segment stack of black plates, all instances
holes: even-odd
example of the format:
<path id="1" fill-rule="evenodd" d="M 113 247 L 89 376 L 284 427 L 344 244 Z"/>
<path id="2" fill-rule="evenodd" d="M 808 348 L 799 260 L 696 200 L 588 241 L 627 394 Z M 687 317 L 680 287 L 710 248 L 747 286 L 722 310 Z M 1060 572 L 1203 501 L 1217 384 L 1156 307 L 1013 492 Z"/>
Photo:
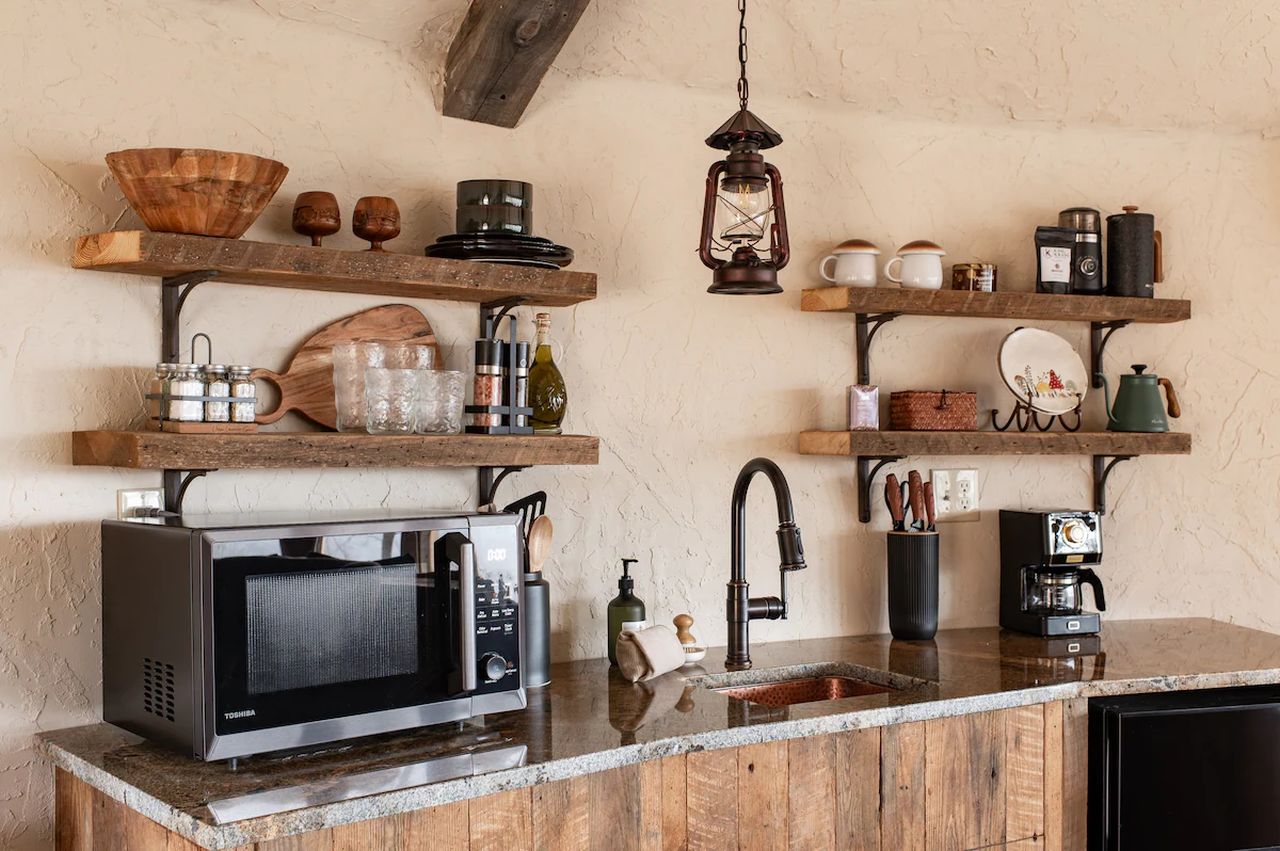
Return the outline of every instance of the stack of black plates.
<path id="1" fill-rule="evenodd" d="M 532 185 L 523 182 L 502 180 L 470 180 L 458 182 L 456 226 L 460 232 L 442 237 L 424 250 L 427 256 L 454 259 L 513 264 L 552 269 L 568 266 L 573 260 L 573 250 L 529 233 L 532 227 Z"/>

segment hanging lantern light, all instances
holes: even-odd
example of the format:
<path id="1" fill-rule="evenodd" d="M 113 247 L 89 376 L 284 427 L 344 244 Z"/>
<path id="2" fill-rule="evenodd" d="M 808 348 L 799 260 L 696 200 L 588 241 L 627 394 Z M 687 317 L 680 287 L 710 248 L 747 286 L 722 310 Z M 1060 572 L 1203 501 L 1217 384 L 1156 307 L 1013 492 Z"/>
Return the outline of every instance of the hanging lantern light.
<path id="1" fill-rule="evenodd" d="M 707 292 L 719 294 L 748 295 L 782 293 L 777 274 L 790 260 L 781 177 L 776 167 L 766 162 L 760 151 L 780 144 L 783 137 L 748 110 L 748 98 L 745 0 L 737 0 L 740 17 L 738 58 L 740 66 L 738 85 L 740 109 L 705 141 L 708 146 L 729 152 L 726 157 L 711 166 L 707 177 L 699 251 L 700 260 L 713 271 L 713 282 Z"/>

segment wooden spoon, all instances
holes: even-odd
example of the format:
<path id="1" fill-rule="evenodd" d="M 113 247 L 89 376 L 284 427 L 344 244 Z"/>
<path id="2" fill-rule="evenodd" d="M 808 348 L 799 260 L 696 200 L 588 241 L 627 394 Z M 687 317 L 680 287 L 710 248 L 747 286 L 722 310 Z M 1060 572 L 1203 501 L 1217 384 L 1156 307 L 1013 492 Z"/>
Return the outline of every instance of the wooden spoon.
<path id="1" fill-rule="evenodd" d="M 553 536 L 553 523 L 547 515 L 541 515 L 535 519 L 531 525 L 528 536 L 527 545 L 529 557 L 529 564 L 526 569 L 530 572 L 540 572 L 549 553 Z"/>

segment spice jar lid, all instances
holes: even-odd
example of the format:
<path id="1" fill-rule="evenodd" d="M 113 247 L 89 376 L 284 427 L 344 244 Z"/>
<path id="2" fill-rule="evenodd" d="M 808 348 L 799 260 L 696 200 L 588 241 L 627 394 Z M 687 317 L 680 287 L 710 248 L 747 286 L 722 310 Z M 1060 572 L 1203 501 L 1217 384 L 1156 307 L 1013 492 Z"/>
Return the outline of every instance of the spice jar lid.
<path id="1" fill-rule="evenodd" d="M 477 365 L 499 366 L 502 361 L 501 355 L 502 341 L 489 338 L 482 338 L 475 341 L 475 361 Z"/>
<path id="2" fill-rule="evenodd" d="M 232 365 L 226 368 L 229 375 L 240 377 L 248 377 L 252 371 L 252 367 L 239 365 Z"/>
<path id="3" fill-rule="evenodd" d="M 223 372 L 227 371 L 227 365 L 210 363 L 208 364 L 201 365 L 201 370 L 205 372 Z"/>
<path id="4" fill-rule="evenodd" d="M 528 341 L 521 341 L 516 344 L 516 354 L 515 367 L 518 374 L 526 374 L 529 368 L 530 344 Z"/>

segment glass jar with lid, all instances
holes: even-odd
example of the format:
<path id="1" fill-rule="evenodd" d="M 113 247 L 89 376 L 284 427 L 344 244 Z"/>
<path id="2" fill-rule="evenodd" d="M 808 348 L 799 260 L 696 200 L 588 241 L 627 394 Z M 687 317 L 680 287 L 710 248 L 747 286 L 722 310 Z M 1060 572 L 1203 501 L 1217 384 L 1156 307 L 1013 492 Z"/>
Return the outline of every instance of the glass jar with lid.
<path id="1" fill-rule="evenodd" d="M 201 371 L 205 384 L 207 397 L 211 397 L 204 402 L 204 421 L 212 423 L 226 423 L 231 421 L 231 403 L 225 400 L 231 396 L 231 387 L 228 377 L 227 366 L 209 363 L 202 366 Z M 221 397 L 224 401 L 219 401 L 216 397 Z"/>
<path id="2" fill-rule="evenodd" d="M 169 399 L 166 419 L 182 422 L 203 422 L 203 401 L 199 398 L 205 395 L 205 384 L 200 373 L 200 367 L 194 364 L 177 364 L 169 381 Z"/>
<path id="3" fill-rule="evenodd" d="M 168 410 L 168 397 L 170 393 L 169 385 L 177 365 L 172 363 L 158 363 L 148 385 L 147 404 L 148 416 L 151 421 L 160 422 L 167 418 Z"/>
<path id="4" fill-rule="evenodd" d="M 236 400 L 230 403 L 230 421 L 237 423 L 254 423 L 256 419 L 256 387 L 250 376 L 252 369 L 247 366 L 231 366 L 226 369 L 230 385 L 230 396 Z"/>

